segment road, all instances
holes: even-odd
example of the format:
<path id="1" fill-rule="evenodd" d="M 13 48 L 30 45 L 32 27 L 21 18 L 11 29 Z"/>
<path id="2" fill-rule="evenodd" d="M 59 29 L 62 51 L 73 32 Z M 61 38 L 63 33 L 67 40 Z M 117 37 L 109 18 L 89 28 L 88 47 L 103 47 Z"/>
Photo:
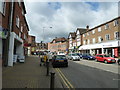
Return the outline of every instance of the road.
<path id="1" fill-rule="evenodd" d="M 62 75 L 63 79 L 66 79 L 63 81 L 67 83 L 64 83 L 68 85 L 68 87 L 81 88 L 118 88 L 118 82 L 120 79 L 118 79 L 118 74 L 116 73 L 109 72 L 104 70 L 92 67 L 91 67 L 83 64 L 77 63 L 81 61 L 69 61 L 69 65 L 66 69 L 65 67 L 61 68 L 55 68 L 56 70 L 56 72 L 60 72 L 61 73 L 60 77 L 60 79 Z"/>

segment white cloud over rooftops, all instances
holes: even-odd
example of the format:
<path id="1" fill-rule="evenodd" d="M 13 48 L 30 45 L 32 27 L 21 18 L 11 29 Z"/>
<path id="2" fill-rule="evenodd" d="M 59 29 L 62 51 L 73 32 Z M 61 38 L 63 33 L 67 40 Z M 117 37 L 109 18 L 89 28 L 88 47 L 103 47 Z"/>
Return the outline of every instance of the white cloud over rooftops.
<path id="1" fill-rule="evenodd" d="M 58 37 L 68 37 L 69 32 L 75 32 L 78 27 L 81 28 L 86 28 L 86 25 L 89 25 L 90 27 L 91 28 L 103 23 L 117 17 L 118 15 L 118 3 L 114 2 L 99 2 L 95 3 L 95 2 L 90 3 L 82 2 L 26 2 L 25 4 L 26 6 L 27 14 L 26 16 L 29 24 L 30 30 L 30 34 L 35 35 L 37 39 L 37 42 L 39 42 L 44 39 L 45 42 L 50 42 L 53 38 Z M 44 30 L 44 35 L 43 32 L 43 27 L 45 27 Z M 53 28 L 48 28 L 51 27 Z"/>

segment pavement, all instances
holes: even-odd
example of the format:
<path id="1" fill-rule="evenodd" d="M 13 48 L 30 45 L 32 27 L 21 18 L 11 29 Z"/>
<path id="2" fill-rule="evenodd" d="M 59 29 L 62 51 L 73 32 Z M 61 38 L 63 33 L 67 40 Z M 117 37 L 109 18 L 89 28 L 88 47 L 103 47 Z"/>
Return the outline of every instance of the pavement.
<path id="1" fill-rule="evenodd" d="M 119 65 L 116 63 L 112 63 L 106 64 L 102 62 L 97 62 L 93 60 L 89 60 L 81 59 L 81 60 L 74 63 L 77 63 L 87 66 L 99 69 L 103 70 L 114 73 L 119 74 L 120 74 L 120 65 Z"/>
<path id="2" fill-rule="evenodd" d="M 49 73 L 49 76 L 46 76 L 46 74 L 47 70 L 45 66 L 41 66 L 39 65 L 40 61 L 38 56 L 30 56 L 26 58 L 25 63 L 17 63 L 13 65 L 15 66 L 11 67 L 3 67 L 2 70 L 3 70 L 2 75 L 2 88 L 42 88 L 40 89 L 46 88 L 50 88 L 50 79 L 51 75 Z M 63 88 L 63 86 L 58 77 L 56 73 L 55 75 L 55 88 Z M 50 65 L 50 71 L 48 72 L 54 72 L 53 68 Z"/>

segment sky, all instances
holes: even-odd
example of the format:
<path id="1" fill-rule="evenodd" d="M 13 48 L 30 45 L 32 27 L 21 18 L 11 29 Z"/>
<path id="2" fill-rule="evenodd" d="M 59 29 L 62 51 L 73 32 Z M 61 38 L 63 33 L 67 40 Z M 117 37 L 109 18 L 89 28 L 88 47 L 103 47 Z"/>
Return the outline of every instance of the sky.
<path id="1" fill-rule="evenodd" d="M 118 3 L 116 2 L 78 2 L 40 2 L 32 2 L 26 1 L 25 4 L 26 9 L 27 13 L 26 16 L 30 31 L 29 34 L 32 35 L 36 36 L 36 42 L 40 42 L 42 41 L 46 42 L 50 42 L 56 37 L 64 37 L 68 38 L 69 33 L 71 32 L 75 32 L 77 28 L 86 28 L 86 27 L 88 24 L 90 28 L 92 28 L 96 26 L 118 17 Z"/>

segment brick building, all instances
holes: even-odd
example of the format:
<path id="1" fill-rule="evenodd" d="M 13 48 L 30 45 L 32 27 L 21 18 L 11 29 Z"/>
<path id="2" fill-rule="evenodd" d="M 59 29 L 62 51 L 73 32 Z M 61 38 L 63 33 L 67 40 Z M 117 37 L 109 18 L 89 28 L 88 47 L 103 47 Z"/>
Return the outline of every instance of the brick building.
<path id="1" fill-rule="evenodd" d="M 56 38 L 51 41 L 53 42 L 48 43 L 48 50 L 51 52 L 62 53 L 66 53 L 64 54 L 68 53 L 68 39 L 64 38 L 65 37 L 59 38 L 56 37 Z"/>
<path id="2" fill-rule="evenodd" d="M 3 38 L 2 36 L 2 46 L 3 44 L 2 54 L 3 64 L 6 66 L 13 66 L 13 59 L 14 55 L 23 56 L 25 56 L 27 53 L 27 49 L 26 44 L 28 44 L 28 34 L 29 28 L 25 17 L 26 11 L 25 7 L 24 2 L 19 2 L 21 1 L 15 2 L 7 2 L 3 1 L 5 2 L 0 2 L 0 5 L 2 5 L 2 8 L 0 10 L 0 15 L 2 19 L 2 21 L 0 21 L 1 30 Z M 8 36 L 5 38 L 3 37 Z"/>
<path id="3" fill-rule="evenodd" d="M 36 37 L 31 35 L 29 35 L 28 38 L 28 45 L 29 43 L 28 51 L 28 55 L 30 55 L 36 52 Z"/>
<path id="4" fill-rule="evenodd" d="M 44 51 L 48 50 L 48 43 L 44 43 L 40 42 L 42 43 L 36 43 L 36 52 L 40 51 Z"/>
<path id="5" fill-rule="evenodd" d="M 82 52 L 85 52 L 90 53 L 94 55 L 96 54 L 103 53 L 108 54 L 114 57 L 116 57 L 120 56 L 120 31 L 118 31 L 120 27 L 120 17 L 118 17 L 114 19 L 102 24 L 95 27 L 91 29 L 88 28 L 86 32 L 83 34 L 82 35 L 83 41 L 82 39 L 83 43 L 83 45 L 78 49 Z"/>

